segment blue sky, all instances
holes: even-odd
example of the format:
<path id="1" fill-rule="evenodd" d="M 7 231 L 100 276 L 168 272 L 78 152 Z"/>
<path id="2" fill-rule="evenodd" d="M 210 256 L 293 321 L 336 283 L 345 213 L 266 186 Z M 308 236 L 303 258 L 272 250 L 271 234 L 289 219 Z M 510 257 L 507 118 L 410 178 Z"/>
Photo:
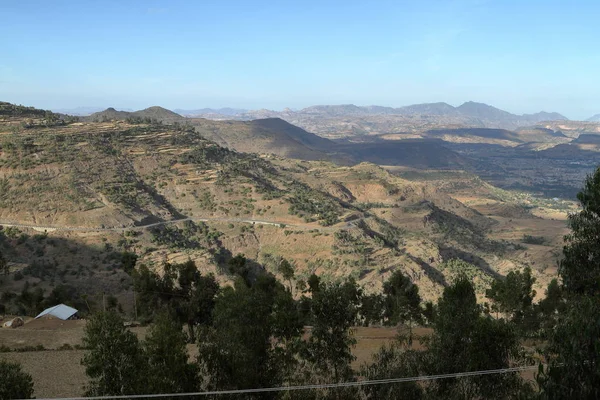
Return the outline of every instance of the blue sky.
<path id="1" fill-rule="evenodd" d="M 47 108 L 95 106 L 139 109 L 156 104 L 169 108 L 235 107 L 280 109 L 286 107 L 298 108 L 316 104 L 342 104 L 402 106 L 415 103 L 443 101 L 456 105 L 469 100 L 485 102 L 515 113 L 557 111 L 577 120 L 600 112 L 600 54 L 597 41 L 600 36 L 600 1 L 511 0 L 315 1 L 176 1 L 141 0 L 99 1 L 0 0 L 0 100 Z"/>

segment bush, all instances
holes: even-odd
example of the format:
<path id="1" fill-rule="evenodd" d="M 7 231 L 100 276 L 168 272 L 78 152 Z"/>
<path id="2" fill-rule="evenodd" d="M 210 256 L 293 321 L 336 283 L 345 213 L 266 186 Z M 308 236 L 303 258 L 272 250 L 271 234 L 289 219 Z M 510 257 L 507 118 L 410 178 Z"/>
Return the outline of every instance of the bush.
<path id="1" fill-rule="evenodd" d="M 546 241 L 545 237 L 540 236 L 524 235 L 522 241 L 523 243 L 537 245 L 543 245 Z"/>
<path id="2" fill-rule="evenodd" d="M 33 392 L 33 381 L 31 375 L 28 374 L 22 371 L 20 364 L 2 360 L 0 360 L 0 375 L 3 379 L 0 379 L 0 399 L 27 399 L 32 398 Z"/>

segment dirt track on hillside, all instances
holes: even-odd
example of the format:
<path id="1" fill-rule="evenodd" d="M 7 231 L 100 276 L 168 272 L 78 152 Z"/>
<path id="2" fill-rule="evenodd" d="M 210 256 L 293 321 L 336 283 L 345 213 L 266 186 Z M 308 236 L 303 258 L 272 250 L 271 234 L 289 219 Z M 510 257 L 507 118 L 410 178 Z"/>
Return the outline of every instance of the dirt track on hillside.
<path id="1" fill-rule="evenodd" d="M 104 231 L 117 232 L 122 232 L 136 230 L 141 230 L 163 225 L 173 224 L 187 221 L 198 222 L 213 222 L 236 223 L 244 223 L 264 225 L 288 227 L 303 229 L 316 229 L 320 231 L 334 231 L 340 229 L 346 229 L 351 227 L 356 220 L 352 222 L 345 223 L 341 226 L 337 227 L 324 227 L 316 225 L 302 224 L 291 224 L 286 222 L 233 218 L 215 218 L 187 217 L 187 218 L 165 221 L 142 225 L 137 225 L 125 227 L 80 227 L 49 225 L 41 225 L 29 224 L 13 221 L 0 221 L 0 226 L 34 229 L 40 231 L 61 231 L 84 232 L 100 232 Z"/>

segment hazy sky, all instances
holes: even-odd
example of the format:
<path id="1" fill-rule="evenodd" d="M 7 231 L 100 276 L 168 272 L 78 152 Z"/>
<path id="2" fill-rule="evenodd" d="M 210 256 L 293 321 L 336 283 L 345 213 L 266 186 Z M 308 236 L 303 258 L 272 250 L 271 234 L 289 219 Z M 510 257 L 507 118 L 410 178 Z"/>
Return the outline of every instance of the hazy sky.
<path id="1" fill-rule="evenodd" d="M 480 101 L 514 112 L 558 111 L 575 120 L 600 112 L 600 50 L 600 1 L 551 0 L 330 1 L 326 0 L 279 1 L 163 1 L 141 0 L 98 1 L 0 0 L 0 100 L 47 108 L 67 108 L 81 106 L 109 106 L 138 109 L 157 104 L 169 108 L 235 107 L 250 108 L 296 108 L 317 104 L 342 104 L 403 106 L 414 103 L 443 101 L 456 105 L 468 100 Z"/>

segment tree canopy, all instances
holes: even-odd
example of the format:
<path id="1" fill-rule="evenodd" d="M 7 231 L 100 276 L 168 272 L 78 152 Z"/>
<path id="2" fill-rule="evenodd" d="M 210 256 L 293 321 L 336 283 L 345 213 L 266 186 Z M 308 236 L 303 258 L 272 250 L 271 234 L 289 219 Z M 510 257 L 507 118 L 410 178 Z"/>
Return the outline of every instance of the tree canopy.
<path id="1" fill-rule="evenodd" d="M 85 396 L 127 395 L 144 393 L 146 389 L 146 365 L 142 348 L 135 334 L 125 328 L 123 321 L 119 315 L 113 312 L 102 312 L 92 316 L 88 321 L 85 327 L 85 334 L 83 340 L 84 346 L 89 349 L 84 356 L 82 362 L 90 379 Z"/>
<path id="2" fill-rule="evenodd" d="M 538 381 L 540 385 L 542 398 L 549 399 L 575 398 L 588 399 L 600 397 L 600 307 L 600 167 L 586 179 L 583 190 L 577 196 L 581 205 L 581 211 L 569 216 L 569 224 L 572 231 L 565 239 L 564 256 L 559 268 L 559 274 L 562 279 L 562 289 L 552 285 L 548 289 L 549 298 L 543 307 L 551 310 L 560 307 L 561 313 L 557 316 L 558 322 L 556 327 L 552 332 L 546 354 L 548 361 L 548 368 L 540 367 Z M 564 296 L 564 305 L 560 302 Z"/>

